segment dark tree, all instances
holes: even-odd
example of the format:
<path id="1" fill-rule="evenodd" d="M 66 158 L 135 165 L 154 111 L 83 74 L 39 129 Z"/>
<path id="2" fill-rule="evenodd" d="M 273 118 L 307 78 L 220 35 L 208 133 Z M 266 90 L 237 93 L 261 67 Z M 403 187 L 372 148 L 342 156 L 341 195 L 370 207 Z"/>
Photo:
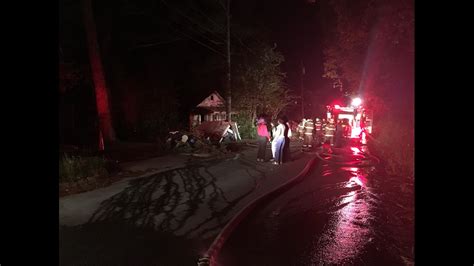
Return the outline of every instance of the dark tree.
<path id="1" fill-rule="evenodd" d="M 115 131 L 113 127 L 110 106 L 110 93 L 107 87 L 104 72 L 99 46 L 97 38 L 96 27 L 94 20 L 94 15 L 92 5 L 92 0 L 82 0 L 84 14 L 83 15 L 88 47 L 90 64 L 96 97 L 97 108 L 99 120 L 99 126 L 105 141 L 112 142 L 116 140 Z"/>

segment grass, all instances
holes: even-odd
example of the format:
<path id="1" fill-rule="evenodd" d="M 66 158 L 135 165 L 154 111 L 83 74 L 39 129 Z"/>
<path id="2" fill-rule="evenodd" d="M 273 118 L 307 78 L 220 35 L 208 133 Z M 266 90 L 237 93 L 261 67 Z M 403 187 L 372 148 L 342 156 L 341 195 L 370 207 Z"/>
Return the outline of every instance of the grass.
<path id="1" fill-rule="evenodd" d="M 94 156 L 88 157 L 63 155 L 59 160 L 59 182 L 75 182 L 85 178 L 92 177 L 105 176 L 109 174 L 106 168 L 106 161 L 103 157 Z"/>

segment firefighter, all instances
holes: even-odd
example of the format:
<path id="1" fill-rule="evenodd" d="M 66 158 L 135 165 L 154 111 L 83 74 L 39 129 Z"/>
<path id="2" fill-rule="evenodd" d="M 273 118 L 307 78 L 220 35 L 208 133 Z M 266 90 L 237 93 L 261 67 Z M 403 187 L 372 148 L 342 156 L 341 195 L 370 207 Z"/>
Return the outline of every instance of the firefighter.
<path id="1" fill-rule="evenodd" d="M 329 142 L 331 145 L 332 147 L 334 144 L 334 134 L 336 130 L 334 122 L 334 119 L 331 118 L 325 128 L 324 134 L 325 140 L 325 142 Z"/>
<path id="2" fill-rule="evenodd" d="M 304 140 L 304 133 L 305 129 L 304 128 L 306 121 L 306 120 L 304 117 L 298 126 L 298 137 L 299 139 Z"/>
<path id="3" fill-rule="evenodd" d="M 322 123 L 320 119 L 318 118 L 316 118 L 315 121 L 315 138 L 316 142 L 318 145 L 321 144 L 322 140 Z"/>
<path id="4" fill-rule="evenodd" d="M 366 119 L 365 115 L 363 115 L 360 122 L 361 132 L 360 134 L 361 144 L 365 145 L 366 144 L 367 144 L 366 136 L 367 132 L 366 125 Z"/>
<path id="5" fill-rule="evenodd" d="M 346 134 L 345 129 L 346 128 L 343 121 L 341 120 L 339 120 L 336 126 L 335 139 L 335 147 L 340 147 L 342 146 L 343 138 L 345 135 Z"/>
<path id="6" fill-rule="evenodd" d="M 344 130 L 344 135 L 345 137 L 349 137 L 351 136 L 351 132 L 353 127 L 350 124 L 348 119 L 344 119 L 342 125 L 342 126 Z M 355 124 L 355 121 L 354 122 Z"/>
<path id="7" fill-rule="evenodd" d="M 314 126 L 314 124 L 312 119 L 308 119 L 305 124 L 304 127 L 304 138 L 303 149 L 308 149 L 312 148 Z"/>
<path id="8" fill-rule="evenodd" d="M 360 121 L 360 127 L 362 130 L 361 132 L 365 130 L 366 128 L 366 116 L 363 114 Z"/>

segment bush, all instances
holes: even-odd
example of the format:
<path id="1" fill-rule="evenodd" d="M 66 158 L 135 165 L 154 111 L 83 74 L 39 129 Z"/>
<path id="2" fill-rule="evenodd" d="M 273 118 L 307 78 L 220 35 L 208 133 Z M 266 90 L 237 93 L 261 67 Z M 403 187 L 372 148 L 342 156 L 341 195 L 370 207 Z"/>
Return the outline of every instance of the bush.
<path id="1" fill-rule="evenodd" d="M 91 157 L 71 156 L 65 155 L 60 158 L 59 165 L 59 176 L 60 182 L 74 182 L 84 178 L 96 176 L 103 176 L 108 174 L 106 167 L 106 161 L 104 158 L 95 156 L 96 157 Z"/>
<path id="2" fill-rule="evenodd" d="M 235 121 L 236 121 L 239 128 L 239 132 L 242 139 L 252 139 L 256 138 L 256 127 L 253 120 L 248 118 L 248 117 L 241 115 L 236 115 L 235 117 Z"/>
<path id="3" fill-rule="evenodd" d="M 376 136 L 375 142 L 371 142 L 371 145 L 384 162 L 387 173 L 393 175 L 397 175 L 407 177 L 413 180 L 414 174 L 414 133 L 413 126 L 409 123 L 401 123 L 405 120 L 388 118 L 377 123 Z"/>

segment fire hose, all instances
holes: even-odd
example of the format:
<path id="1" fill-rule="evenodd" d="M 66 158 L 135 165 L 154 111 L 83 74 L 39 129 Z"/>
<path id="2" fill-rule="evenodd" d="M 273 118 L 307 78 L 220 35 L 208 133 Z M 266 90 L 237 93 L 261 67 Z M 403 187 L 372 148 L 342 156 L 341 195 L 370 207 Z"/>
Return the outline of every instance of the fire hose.
<path id="1" fill-rule="evenodd" d="M 341 166 L 364 167 L 368 167 L 376 165 L 380 163 L 380 159 L 375 156 L 365 152 L 361 151 L 356 154 L 350 154 L 350 152 L 346 152 L 346 150 L 337 148 L 331 148 L 331 149 L 340 153 L 317 152 L 316 155 L 320 160 L 328 163 L 335 164 Z M 347 156 L 348 154 L 352 160 L 344 160 Z M 347 155 L 344 154 L 345 151 Z"/>
<path id="2" fill-rule="evenodd" d="M 325 162 L 342 166 L 364 167 L 368 167 L 376 165 L 380 163 L 380 159 L 373 155 L 361 151 L 358 155 L 351 155 L 351 157 L 356 157 L 356 160 L 351 160 L 347 161 L 343 159 L 345 159 L 345 155 L 341 155 L 332 153 L 319 152 L 315 154 L 319 159 Z"/>
<path id="3" fill-rule="evenodd" d="M 198 266 L 209 266 L 216 265 L 215 258 L 216 255 L 225 242 L 230 236 L 233 231 L 248 214 L 260 203 L 265 199 L 280 192 L 285 189 L 292 185 L 297 181 L 307 175 L 310 169 L 318 162 L 318 158 L 312 158 L 306 165 L 302 171 L 296 176 L 292 178 L 283 184 L 274 189 L 267 193 L 255 199 L 248 204 L 228 222 L 218 235 L 205 253 L 198 261 Z"/>
<path id="4" fill-rule="evenodd" d="M 282 191 L 284 189 L 293 184 L 298 180 L 305 176 L 318 160 L 343 166 L 364 167 L 372 166 L 381 162 L 377 157 L 361 151 L 358 155 L 354 155 L 361 160 L 357 160 L 338 162 L 323 157 L 331 156 L 334 158 L 343 158 L 343 155 L 324 153 L 316 153 L 316 157 L 310 160 L 302 171 L 295 177 L 289 180 L 280 186 L 254 200 L 248 204 L 228 222 L 215 239 L 203 256 L 198 259 L 198 266 L 209 266 L 216 265 L 215 258 L 216 255 L 225 242 L 230 236 L 233 231 L 248 214 L 262 201 L 270 196 Z M 365 162 L 370 162 L 367 164 L 362 164 Z M 343 151 L 345 150 L 341 149 L 339 150 Z"/>

